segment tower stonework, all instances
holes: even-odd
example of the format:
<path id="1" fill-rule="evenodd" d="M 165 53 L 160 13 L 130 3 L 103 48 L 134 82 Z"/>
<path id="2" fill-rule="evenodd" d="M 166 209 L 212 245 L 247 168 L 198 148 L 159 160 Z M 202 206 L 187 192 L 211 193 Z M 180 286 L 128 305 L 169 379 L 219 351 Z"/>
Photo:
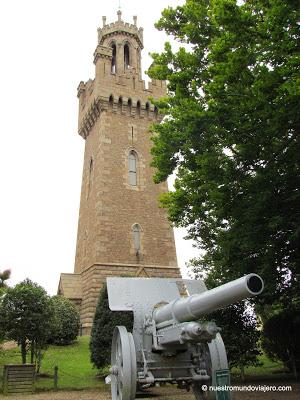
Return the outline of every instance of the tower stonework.
<path id="1" fill-rule="evenodd" d="M 154 184 L 150 153 L 151 145 L 149 129 L 152 123 L 161 120 L 163 116 L 159 114 L 148 98 L 162 98 L 166 93 L 166 84 L 162 81 L 152 80 L 147 87 L 141 77 L 141 52 L 143 48 L 143 29 L 137 27 L 137 18 L 133 17 L 134 24 L 124 23 L 118 10 L 118 20 L 110 25 L 103 16 L 103 27 L 98 29 L 98 44 L 94 54 L 95 79 L 80 83 L 78 88 L 79 108 L 78 131 L 85 141 L 85 150 L 77 240 L 74 274 L 61 274 L 58 292 L 74 301 L 80 309 L 83 334 L 89 334 L 100 290 L 107 276 L 181 277 L 177 262 L 173 230 L 168 222 L 165 210 L 159 207 L 158 197 L 168 190 L 166 183 Z"/>

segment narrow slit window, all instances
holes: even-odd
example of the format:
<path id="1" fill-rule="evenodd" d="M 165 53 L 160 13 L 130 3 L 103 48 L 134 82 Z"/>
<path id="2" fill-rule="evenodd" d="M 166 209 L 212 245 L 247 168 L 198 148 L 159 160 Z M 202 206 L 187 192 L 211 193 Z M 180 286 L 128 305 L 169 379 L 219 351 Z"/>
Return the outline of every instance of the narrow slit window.
<path id="1" fill-rule="evenodd" d="M 129 68 L 130 66 L 130 54 L 129 45 L 127 44 L 125 44 L 124 49 L 124 66 L 125 70 Z"/>
<path id="2" fill-rule="evenodd" d="M 89 167 L 88 184 L 88 188 L 87 197 L 89 197 L 92 185 L 93 173 L 93 158 L 91 158 L 89 163 Z"/>
<path id="3" fill-rule="evenodd" d="M 132 150 L 129 154 L 129 182 L 131 186 L 136 186 L 137 184 L 137 154 L 133 151 Z"/>
<path id="4" fill-rule="evenodd" d="M 114 44 L 113 43 L 112 48 L 113 52 L 112 53 L 111 70 L 111 73 L 116 74 L 116 45 Z"/>
<path id="5" fill-rule="evenodd" d="M 141 228 L 139 224 L 135 224 L 133 227 L 133 234 L 134 248 L 136 252 L 140 252 L 141 248 Z"/>

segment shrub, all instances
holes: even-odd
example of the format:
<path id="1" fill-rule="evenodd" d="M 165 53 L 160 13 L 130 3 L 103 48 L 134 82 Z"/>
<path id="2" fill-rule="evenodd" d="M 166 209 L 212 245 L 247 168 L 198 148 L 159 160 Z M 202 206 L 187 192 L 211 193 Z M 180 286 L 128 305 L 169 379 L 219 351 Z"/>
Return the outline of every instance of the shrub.
<path id="1" fill-rule="evenodd" d="M 91 334 L 90 346 L 91 356 L 91 361 L 96 368 L 101 368 L 110 364 L 111 343 L 114 329 L 117 325 L 125 326 L 128 331 L 132 331 L 133 321 L 133 316 L 132 312 L 114 312 L 109 309 L 107 288 L 105 284 L 100 292 L 99 299 L 94 318 Z"/>
<path id="2" fill-rule="evenodd" d="M 77 338 L 79 330 L 80 324 L 80 317 L 78 311 L 74 305 L 69 299 L 59 296 L 55 296 L 51 298 L 52 308 L 53 306 L 54 319 L 53 328 L 51 337 L 50 342 L 59 345 L 67 345 L 73 342 Z"/>

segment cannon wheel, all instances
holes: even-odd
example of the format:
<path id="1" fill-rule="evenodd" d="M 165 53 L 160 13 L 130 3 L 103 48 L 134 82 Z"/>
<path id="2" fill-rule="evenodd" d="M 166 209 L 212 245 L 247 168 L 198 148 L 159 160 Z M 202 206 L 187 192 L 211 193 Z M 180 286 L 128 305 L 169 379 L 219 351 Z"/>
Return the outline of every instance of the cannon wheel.
<path id="1" fill-rule="evenodd" d="M 114 331 L 112 342 L 111 361 L 111 390 L 112 400 L 134 400 L 136 392 L 136 356 L 135 347 L 132 334 L 127 332 L 126 328 L 123 326 L 117 326 Z"/>
<path id="2" fill-rule="evenodd" d="M 208 372 L 212 377 L 212 381 L 207 383 L 197 383 L 194 385 L 193 390 L 196 400 L 214 400 L 219 397 L 217 396 L 218 392 L 211 391 L 207 391 L 203 392 L 201 388 L 203 384 L 207 386 L 212 385 L 218 385 L 216 378 L 217 371 L 219 372 L 224 371 L 228 371 L 228 364 L 225 347 L 222 339 L 220 334 L 217 334 L 215 339 L 212 340 L 207 346 L 207 361 L 210 365 Z M 229 392 L 222 392 L 222 399 L 226 400 L 230 400 L 231 397 Z M 223 382 L 227 385 L 229 385 L 229 379 L 228 382 Z"/>

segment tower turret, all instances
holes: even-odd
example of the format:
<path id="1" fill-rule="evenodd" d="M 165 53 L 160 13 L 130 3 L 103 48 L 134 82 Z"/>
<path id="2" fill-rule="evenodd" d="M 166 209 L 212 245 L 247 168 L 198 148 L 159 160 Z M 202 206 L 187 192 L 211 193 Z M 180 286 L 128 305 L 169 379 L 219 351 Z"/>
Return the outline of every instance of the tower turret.
<path id="1" fill-rule="evenodd" d="M 111 68 L 111 72 L 120 75 L 129 72 L 137 73 L 140 78 L 141 76 L 141 52 L 143 48 L 143 28 L 137 28 L 137 17 L 133 16 L 133 24 L 125 23 L 122 19 L 121 11 L 119 9 L 118 14 L 118 20 L 115 22 L 110 24 L 106 24 L 106 17 L 102 17 L 103 23 L 102 28 L 98 28 L 98 46 L 104 46 L 112 49 Z"/>

